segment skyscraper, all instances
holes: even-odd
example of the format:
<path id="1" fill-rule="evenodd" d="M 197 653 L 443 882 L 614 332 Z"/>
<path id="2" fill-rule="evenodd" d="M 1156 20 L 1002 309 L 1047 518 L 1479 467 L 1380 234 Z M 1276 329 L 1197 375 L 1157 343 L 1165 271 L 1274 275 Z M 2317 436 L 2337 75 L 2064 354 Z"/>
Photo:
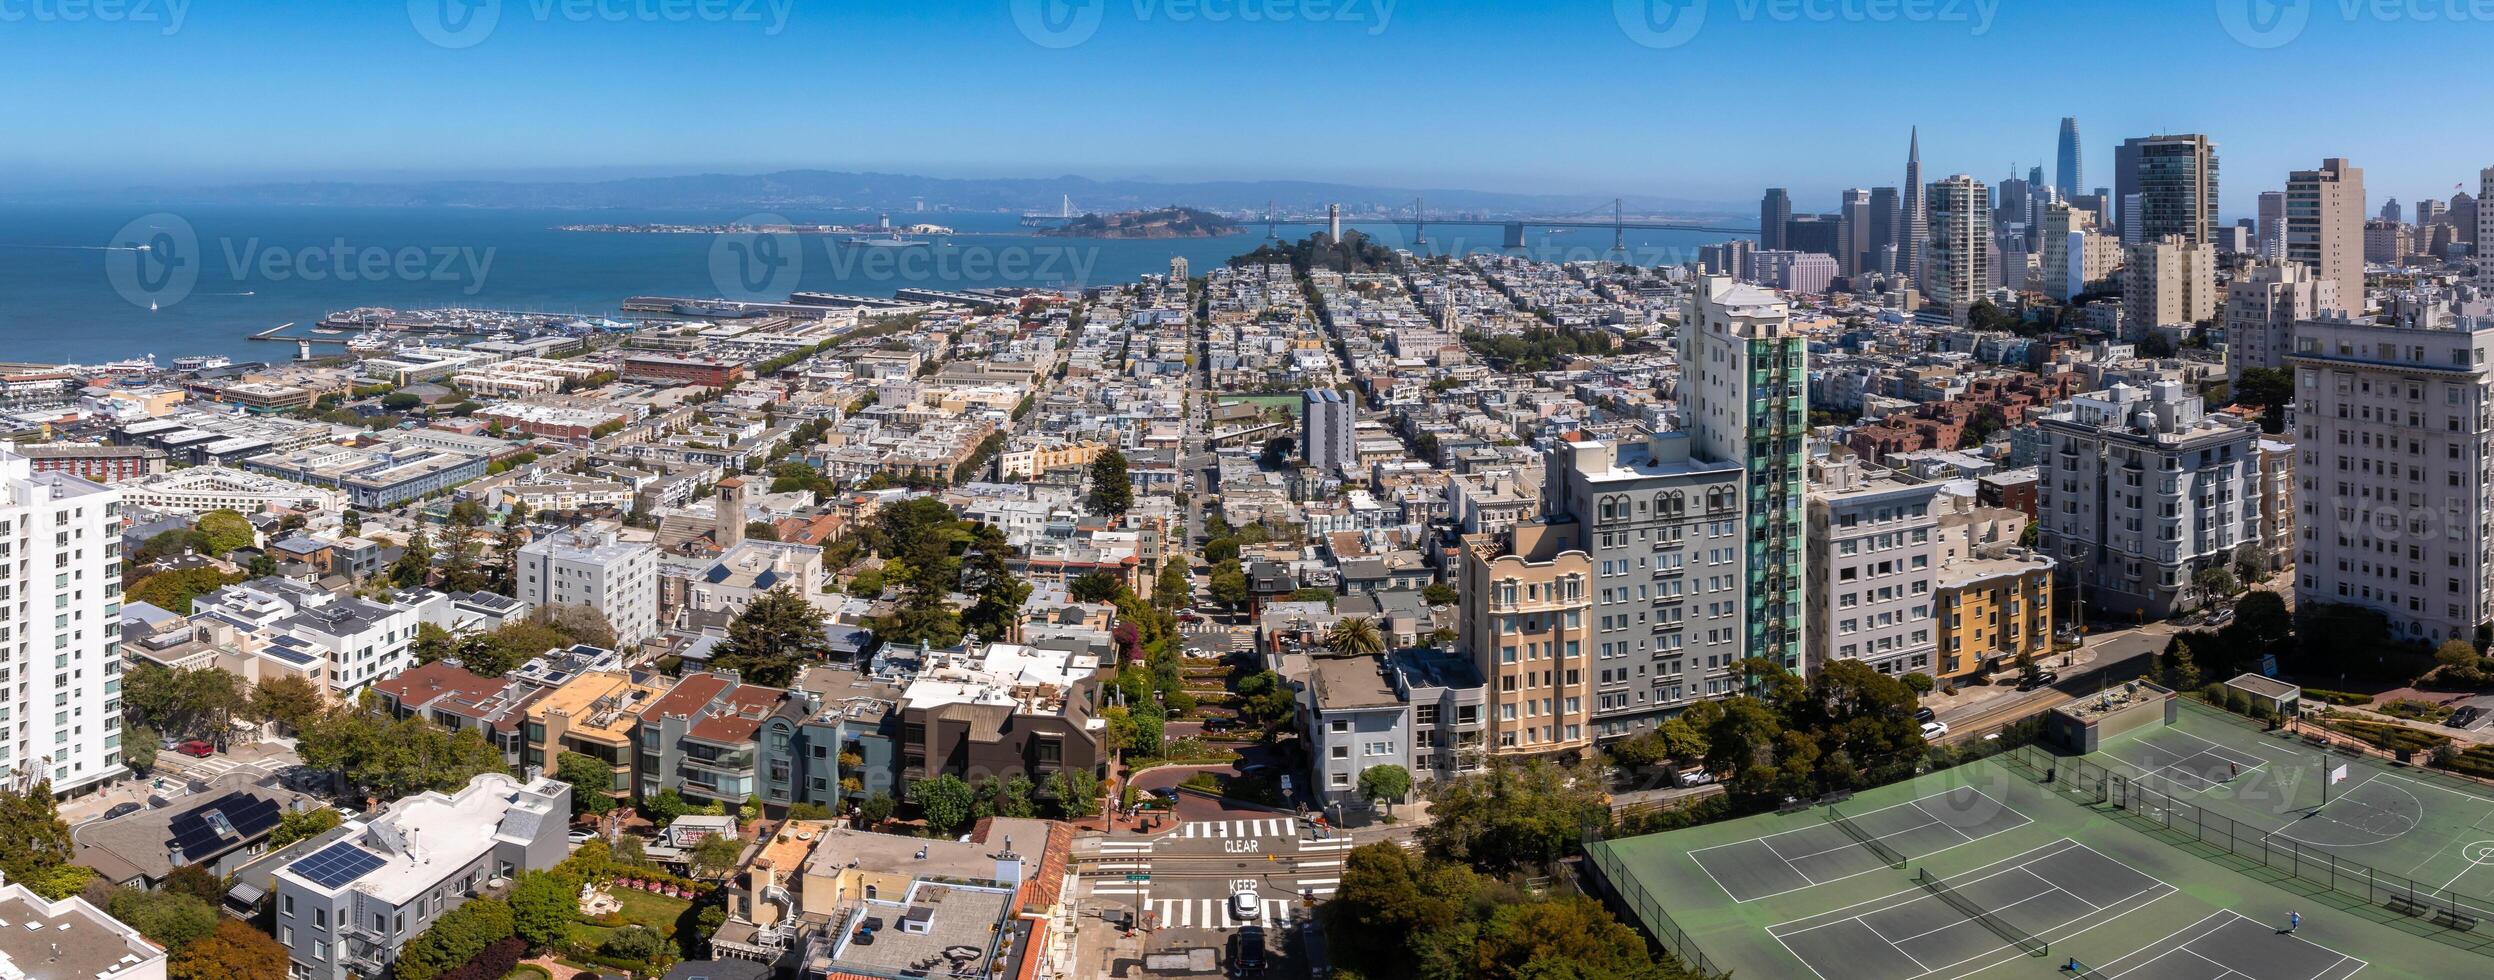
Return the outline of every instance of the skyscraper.
<path id="1" fill-rule="evenodd" d="M 2256 228 L 2256 253 L 2264 261 L 2284 258 L 2285 208 L 2285 192 L 2265 191 L 2259 195 Z"/>
<path id="2" fill-rule="evenodd" d="M 1933 309 L 1946 311 L 1951 323 L 1968 325 L 1968 310 L 1993 284 L 1991 257 L 1993 244 L 1989 229 L 1989 190 L 1981 181 L 1963 173 L 1928 185 L 1929 211 L 1925 262 L 1929 273 L 1916 279 Z"/>
<path id="3" fill-rule="evenodd" d="M 119 686 L 121 661 L 117 631 L 122 588 L 118 557 L 120 491 L 70 474 L 32 471 L 31 460 L 8 447 L 0 447 L 0 547 L 13 543 L 17 560 L 0 573 L 0 589 L 13 580 L 20 621 L 13 637 L 0 635 L 18 675 L 12 692 L 0 691 L 0 703 L 16 721 L 0 738 L 0 767 L 11 789 L 22 790 L 38 781 L 48 781 L 53 794 L 67 794 L 128 772 L 122 763 Z"/>
<path id="4" fill-rule="evenodd" d="M 1790 198 L 1785 188 L 1769 188 L 1765 191 L 1760 208 L 1760 247 L 1764 250 L 1780 250 L 1788 247 L 1785 237 L 1784 225 L 1792 216 L 1792 207 Z"/>
<path id="5" fill-rule="evenodd" d="M 1739 520 L 1744 579 L 1743 645 L 1746 656 L 1767 658 L 1796 671 L 1802 670 L 1803 607 L 1807 338 L 1792 324 L 1788 305 L 1778 294 L 1724 277 L 1706 277 L 1684 303 L 1680 334 L 1682 431 L 1690 433 L 1696 458 L 1740 461 L 1745 482 Z"/>
<path id="6" fill-rule="evenodd" d="M 2364 267 L 2363 170 L 2350 166 L 2344 158 L 2327 158 L 2318 169 L 2291 172 L 2288 180 L 2285 205 L 2284 258 L 2314 270 L 2318 276 L 2336 284 L 2330 307 L 2350 314 L 2365 310 Z"/>
<path id="7" fill-rule="evenodd" d="M 1879 273 L 1897 272 L 1902 264 L 1901 207 L 1898 189 L 1894 187 L 1876 187 L 1871 189 L 1870 208 L 1869 262 L 1865 271 Z"/>
<path id="8" fill-rule="evenodd" d="M 1899 260 L 1909 275 L 1919 283 L 1924 276 L 1923 267 L 1925 244 L 1928 236 L 1926 191 L 1922 180 L 1917 126 L 1909 138 L 1909 155 L 1903 187 L 1902 216 L 1906 238 L 1901 244 Z"/>
<path id="9" fill-rule="evenodd" d="M 1871 250 L 1871 195 L 1867 189 L 1856 188 L 1843 191 L 1840 204 L 1839 260 L 1842 272 L 1848 276 L 1858 275 L 1867 269 Z"/>
<path id="10" fill-rule="evenodd" d="M 2116 191 L 2122 210 L 2117 222 L 2125 242 L 2152 242 L 2169 235 L 2181 235 L 2193 244 L 2212 244 L 2218 220 L 2219 167 L 2213 141 L 2201 134 L 2157 135 L 2129 140 L 2116 150 Z"/>
<path id="11" fill-rule="evenodd" d="M 1303 451 L 1308 463 L 1326 477 L 1336 477 L 1357 464 L 1355 408 L 1341 391 L 1327 388 L 1304 391 L 1302 405 Z"/>
<path id="12" fill-rule="evenodd" d="M 2386 200 L 2378 214 L 2380 220 L 2396 223 L 2403 222 L 2405 215 L 2402 207 L 2396 198 L 2392 197 Z"/>
<path id="13" fill-rule="evenodd" d="M 2072 200 L 2082 195 L 2083 179 L 2080 138 L 2076 117 L 2063 117 L 2060 124 L 2055 186 L 2064 200 Z"/>

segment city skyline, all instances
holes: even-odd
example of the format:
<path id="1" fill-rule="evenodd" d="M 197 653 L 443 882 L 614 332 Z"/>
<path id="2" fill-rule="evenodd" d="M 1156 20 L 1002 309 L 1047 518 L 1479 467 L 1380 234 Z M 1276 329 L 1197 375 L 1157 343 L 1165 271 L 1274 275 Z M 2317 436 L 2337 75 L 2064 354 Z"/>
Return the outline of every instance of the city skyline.
<path id="1" fill-rule="evenodd" d="M 2079 24 L 2016 5 L 1962 8 L 1964 20 L 1813 19 L 1764 7 L 1693 3 L 1703 27 L 1684 39 L 1626 13 L 1635 3 L 1560 10 L 1427 10 L 1379 1 L 1309 9 L 1287 23 L 1213 17 L 1214 6 L 1045 2 L 921 5 L 894 11 L 757 1 L 669 19 L 653 7 L 444 3 L 478 10 L 455 31 L 398 3 L 366 8 L 167 6 L 156 21 L 28 19 L 0 39 L 0 79 L 36 96 L 6 109 L 15 147 L 0 156 L 0 173 L 24 190 L 305 179 L 584 177 L 812 168 L 956 175 L 1318 180 L 1556 193 L 1655 195 L 1741 207 L 1763 183 L 1789 187 L 1799 203 L 1887 182 L 1899 129 L 1921 128 L 1930 172 L 1986 176 L 2057 162 L 2056 123 L 2075 116 L 2089 135 L 2082 170 L 2105 175 L 2120 140 L 2157 133 L 2206 132 L 2222 143 L 2235 179 L 2220 209 L 2228 218 L 2253 214 L 2257 194 L 2325 156 L 2352 159 L 2386 198 L 2444 198 L 2494 157 L 2378 134 L 2353 91 L 2307 90 L 2290 126 L 2267 101 L 2320 56 L 2350 71 L 2393 70 L 2441 55 L 2465 57 L 2464 33 L 2401 20 L 2340 24 L 2334 7 L 2281 47 L 2258 48 L 2216 11 L 2177 16 L 2148 3 L 2100 4 Z M 1879 46 L 1899 52 L 1890 82 L 1904 90 L 1935 83 L 1936 66 L 2044 43 L 2084 46 L 2092 40 L 2123 43 L 2134 60 L 2167 65 L 2153 79 L 2108 71 L 2078 100 L 2042 106 L 2023 85 L 1981 86 L 1912 114 L 1833 113 L 1812 123 L 1821 152 L 1795 153 L 1776 141 L 1682 137 L 1689 125 L 1617 126 L 1619 114 L 1706 124 L 1716 116 L 1679 114 L 1683 89 L 1769 59 L 1784 67 L 1770 91 L 1808 105 L 1860 82 L 1844 52 Z M 1369 99 L 1242 98 L 1238 82 L 1298 65 L 1340 65 L 1399 109 L 1379 114 Z M 1153 138 L 1102 143 L 1061 138 L 1096 121 L 1103 105 L 1152 122 Z M 217 78 L 205 111 L 166 112 L 163 92 Z M 1534 50 L 1567 51 L 1517 76 L 1473 68 Z M 907 97 L 870 97 L 862 79 L 907 79 Z M 271 44 L 325 52 L 303 65 L 264 57 Z M 318 64 L 391 62 L 391 73 L 337 73 Z M 1428 99 L 1393 94 L 1414 83 L 1434 91 Z M 158 163 L 179 150 L 178 176 Z"/>

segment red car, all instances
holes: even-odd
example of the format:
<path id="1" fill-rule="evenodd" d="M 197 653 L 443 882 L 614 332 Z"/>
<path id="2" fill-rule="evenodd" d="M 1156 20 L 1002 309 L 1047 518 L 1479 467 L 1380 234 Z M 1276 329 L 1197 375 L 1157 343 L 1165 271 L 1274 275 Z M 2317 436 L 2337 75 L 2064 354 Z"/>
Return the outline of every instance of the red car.
<path id="1" fill-rule="evenodd" d="M 190 740 L 182 743 L 176 747 L 176 751 L 185 755 L 201 758 L 207 758 L 216 751 L 211 744 L 203 740 Z"/>

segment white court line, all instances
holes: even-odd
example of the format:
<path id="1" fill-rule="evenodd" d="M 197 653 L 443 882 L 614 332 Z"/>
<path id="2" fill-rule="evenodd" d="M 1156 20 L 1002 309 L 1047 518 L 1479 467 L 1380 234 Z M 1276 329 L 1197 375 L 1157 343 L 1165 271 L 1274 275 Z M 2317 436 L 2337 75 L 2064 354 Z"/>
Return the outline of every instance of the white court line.
<path id="1" fill-rule="evenodd" d="M 2107 980 L 2117 980 L 2176 951 L 2182 951 L 2239 975 L 2237 971 L 2189 948 L 2192 944 L 2213 934 L 2236 919 L 2248 923 L 2252 920 L 2231 909 L 2217 911 L 2154 942 L 2108 962 L 2098 971 L 2162 946 L 2184 933 L 2193 931 L 2211 920 L 2223 918 L 2229 921 L 2197 932 L 2189 939 L 2178 945 L 2163 949 L 2146 961 L 2109 976 Z M 2369 962 L 2298 935 L 2289 935 L 2282 937 L 2339 956 L 2315 975 L 2315 979 L 2328 976 L 2342 964 L 2353 962 L 2358 968 L 2345 975 L 2351 977 L 2369 966 Z"/>
<path id="2" fill-rule="evenodd" d="M 1792 865 L 1792 861 L 1767 842 L 1770 838 L 1803 832 L 1815 828 L 1806 826 L 1753 838 L 1700 848 L 1685 852 L 1718 887 L 1738 905 L 1780 896 L 1870 873 L 1886 866 L 1883 861 L 1873 868 L 1821 881 Z M 2024 827 L 2032 823 L 2033 819 L 1972 785 L 1961 785 L 1897 804 L 1850 816 L 1858 823 L 1861 817 L 1910 806 L 1963 838 L 1958 844 L 1910 856 L 1914 860 L 1922 860 L 1967 844 Z M 1697 855 L 1705 851 L 1727 848 L 1750 843 L 1762 844 L 1794 873 L 1809 883 L 1777 892 L 1745 898 L 1734 895 Z M 1972 836 L 1939 820 L 1933 812 L 1921 807 L 1921 803 L 1954 793 L 1961 789 L 1969 791 L 2016 818 L 2018 822 L 1995 829 L 1980 837 Z M 1848 837 L 1845 845 L 1803 855 L 1804 858 L 1862 846 Z M 1881 841 L 1927 825 L 1918 825 L 1888 834 L 1877 835 Z"/>
<path id="3" fill-rule="evenodd" d="M 2357 791 L 2383 777 L 2383 773 L 2375 772 L 2341 792 L 2331 802 L 2312 812 L 2312 816 L 2349 829 L 2374 836 L 2375 840 L 2346 843 L 2329 843 L 2305 840 L 2288 832 L 2297 822 L 2290 822 L 2266 835 L 2263 839 L 2280 837 L 2302 846 L 2328 848 L 2347 848 L 2372 846 L 2399 839 L 2418 829 L 2418 824 L 2412 822 L 2407 830 L 2387 836 L 2338 820 L 2322 812 L 2330 805 L 2345 801 Z M 2423 814 L 2422 800 L 2417 800 L 2419 817 Z M 2413 792 L 2408 794 L 2411 799 L 2415 799 Z"/>

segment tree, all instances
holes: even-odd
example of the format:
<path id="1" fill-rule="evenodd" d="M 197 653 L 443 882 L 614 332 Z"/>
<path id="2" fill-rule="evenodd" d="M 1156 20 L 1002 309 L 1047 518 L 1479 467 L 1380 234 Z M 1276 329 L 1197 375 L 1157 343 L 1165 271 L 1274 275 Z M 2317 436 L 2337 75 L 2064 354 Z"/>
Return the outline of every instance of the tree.
<path id="1" fill-rule="evenodd" d="M 1000 528 L 979 522 L 970 528 L 971 539 L 960 569 L 958 587 L 976 598 L 971 608 L 960 617 L 962 630 L 993 640 L 1011 640 L 1017 638 L 1022 617 L 1021 607 L 1031 591 L 1030 585 L 1012 572 L 1009 562 L 1016 553 Z"/>
<path id="2" fill-rule="evenodd" d="M 1152 604 L 1162 611 L 1173 611 L 1191 605 L 1193 585 L 1191 573 L 1182 558 L 1173 556 L 1163 561 L 1153 587 Z"/>
<path id="3" fill-rule="evenodd" d="M 1287 468 L 1296 450 L 1296 441 L 1290 436 L 1280 436 L 1267 440 L 1262 446 L 1258 458 L 1260 466 L 1269 470 Z"/>
<path id="4" fill-rule="evenodd" d="M 1056 807 L 1060 819 L 1071 820 L 1085 819 L 1098 814 L 1099 781 L 1089 768 L 1068 768 L 1059 770 L 1049 776 L 1046 788 Z"/>
<path id="5" fill-rule="evenodd" d="M 721 667 L 736 670 L 747 683 L 783 687 L 791 683 L 800 664 L 822 647 L 825 613 L 789 587 L 782 584 L 754 597 L 729 625 L 726 639 L 713 661 Z"/>
<path id="6" fill-rule="evenodd" d="M 570 876 L 550 871 L 521 871 L 513 881 L 508 899 L 515 934 L 534 949 L 550 949 L 567 940 L 570 923 L 577 917 L 579 883 Z"/>
<path id="7" fill-rule="evenodd" d="M 2284 641 L 2293 631 L 2293 618 L 2287 610 L 2283 599 L 2275 593 L 2265 590 L 2253 590 L 2237 602 L 2234 608 L 2235 617 L 2229 628 L 2237 631 L 2257 644 L 2264 646 Z"/>
<path id="8" fill-rule="evenodd" d="M 128 725 L 125 729 L 122 758 L 125 765 L 135 772 L 144 773 L 152 768 L 157 757 L 161 733 L 147 725 Z"/>
<path id="9" fill-rule="evenodd" d="M 911 782 L 910 797 L 919 807 L 929 830 L 937 836 L 949 837 L 969 819 L 974 803 L 974 792 L 972 787 L 958 776 L 948 772 Z"/>
<path id="10" fill-rule="evenodd" d="M 1127 458 L 1118 450 L 1111 447 L 1096 457 L 1090 468 L 1090 486 L 1086 501 L 1090 509 L 1097 513 L 1108 515 L 1123 515 L 1132 507 L 1133 495 Z"/>
<path id="11" fill-rule="evenodd" d="M 169 891 L 152 892 L 133 889 L 121 891 L 113 897 L 108 910 L 113 917 L 136 929 L 150 940 L 175 952 L 214 932 L 220 920 L 220 915 L 214 906 L 194 895 Z"/>
<path id="12" fill-rule="evenodd" d="M 432 551 L 424 533 L 409 533 L 400 557 L 390 568 L 387 574 L 390 580 L 401 587 L 421 586 L 427 582 L 431 573 Z"/>
<path id="13" fill-rule="evenodd" d="M 1268 729 L 1289 721 L 1296 712 L 1296 696 L 1288 681 L 1277 672 L 1265 670 L 1239 679 L 1234 686 L 1235 693 L 1239 695 L 1238 709 L 1241 716 Z"/>
<path id="14" fill-rule="evenodd" d="M 877 791 L 858 803 L 857 816 L 869 830 L 876 828 L 892 816 L 896 808 L 896 802 L 890 793 Z"/>
<path id="15" fill-rule="evenodd" d="M 2168 650 L 2166 668 L 2171 688 L 2180 691 L 2195 691 L 2201 684 L 2201 672 L 2194 660 L 2189 645 L 2177 637 Z"/>
<path id="16" fill-rule="evenodd" d="M 1207 562 L 1217 566 L 1226 563 L 1234 563 L 1239 560 L 1241 550 L 1239 542 L 1233 537 L 1224 536 L 1213 538 L 1207 541 L 1202 550 L 1203 557 Z"/>
<path id="17" fill-rule="evenodd" d="M 723 878 L 736 868 L 743 849 L 743 842 L 731 835 L 714 833 L 703 837 L 688 855 L 688 866 L 695 877 L 714 880 Z"/>
<path id="18" fill-rule="evenodd" d="M 195 520 L 193 527 L 202 534 L 209 553 L 220 556 L 238 549 L 252 547 L 258 542 L 258 531 L 243 514 L 229 509 L 207 511 Z"/>
<path id="19" fill-rule="evenodd" d="M 526 622 L 560 634 L 563 640 L 527 652 L 531 657 L 557 646 L 574 643 L 612 649 L 619 645 L 619 638 L 611 621 L 597 607 L 581 604 L 551 603 L 531 610 Z M 533 641 L 538 638 L 538 634 L 514 633 Z M 511 630 L 514 624 L 506 624 L 499 632 Z"/>
<path id="20" fill-rule="evenodd" d="M 614 796 L 615 768 L 587 754 L 565 751 L 558 754 L 553 775 L 557 779 L 570 785 L 573 812 L 602 816 L 614 810 L 618 804 Z"/>
<path id="21" fill-rule="evenodd" d="M 508 903 L 500 899 L 480 898 L 469 900 L 438 916 L 428 928 L 402 947 L 392 974 L 396 980 L 431 980 L 463 965 L 497 942 L 516 937 L 513 913 Z"/>
<path id="22" fill-rule="evenodd" d="M 343 818 L 333 807 L 320 806 L 307 809 L 282 813 L 278 827 L 272 833 L 268 846 L 270 850 L 277 850 L 293 843 L 319 835 L 338 826 Z"/>
<path id="23" fill-rule="evenodd" d="M 167 963 L 166 973 L 168 980 L 232 980 L 236 978 L 279 977 L 287 974 L 289 963 L 287 950 L 269 935 L 239 920 L 226 919 L 218 922 L 211 933 L 195 940 Z"/>
<path id="24" fill-rule="evenodd" d="M 474 729 L 450 731 L 417 715 L 393 720 L 368 711 L 343 709 L 330 711 L 304 726 L 297 739 L 299 753 L 308 766 L 341 773 L 349 785 L 371 796 L 392 801 L 425 790 L 448 792 L 463 786 L 476 774 L 506 770 L 503 754 Z"/>
<path id="25" fill-rule="evenodd" d="M 2262 410 L 2261 425 L 2264 431 L 2273 434 L 2283 431 L 2284 407 L 2293 401 L 2293 377 L 2291 371 L 2271 368 L 2246 368 L 2235 382 L 2231 391 L 2237 405 L 2256 406 Z"/>
<path id="26" fill-rule="evenodd" d="M 1326 646 L 1338 654 L 1355 657 L 1377 655 L 1384 651 L 1384 640 L 1375 622 L 1365 617 L 1352 616 L 1338 620 L 1328 629 L 1325 639 Z"/>
<path id="27" fill-rule="evenodd" d="M 389 412 L 402 413 L 415 408 L 424 403 L 421 398 L 413 393 L 401 390 L 392 392 L 383 396 L 380 401 L 380 406 Z"/>
<path id="28" fill-rule="evenodd" d="M 691 813 L 693 809 L 676 788 L 666 787 L 644 799 L 638 808 L 642 816 L 661 829 L 670 826 L 678 819 Z"/>
<path id="29" fill-rule="evenodd" d="M 1209 590 L 1213 599 L 1233 608 L 1245 605 L 1251 596 L 1249 585 L 1237 559 L 1233 558 L 1216 564 L 1210 576 Z"/>
<path id="30" fill-rule="evenodd" d="M 1528 763 L 1496 765 L 1483 775 L 1435 783 L 1430 808 L 1431 821 L 1417 835 L 1433 857 L 1462 863 L 1495 874 L 1546 866 L 1574 852 L 1586 827 L 1607 826 L 1609 810 L 1597 774 L 1588 769 L 1567 769 L 1545 759 Z"/>
<path id="31" fill-rule="evenodd" d="M 1444 606 L 1451 605 L 1459 601 L 1459 593 L 1450 585 L 1443 582 L 1431 582 L 1421 590 L 1423 601 L 1430 606 Z"/>
<path id="32" fill-rule="evenodd" d="M 270 677 L 255 687 L 249 696 L 248 715 L 254 719 L 279 725 L 282 731 L 297 731 L 326 708 L 326 699 L 315 683 L 301 676 L 288 674 Z"/>
<path id="33" fill-rule="evenodd" d="M 1069 593 L 1075 601 L 1094 603 L 1107 602 L 1115 598 L 1124 586 L 1114 577 L 1104 572 L 1093 571 L 1078 576 L 1069 583 Z"/>
<path id="34" fill-rule="evenodd" d="M 185 864 L 174 868 L 167 875 L 161 886 L 163 891 L 190 895 L 207 903 L 212 907 L 223 901 L 226 889 L 217 876 L 205 867 L 197 864 Z"/>
<path id="35" fill-rule="evenodd" d="M 1408 770 L 1397 764 L 1383 764 L 1369 767 L 1361 772 L 1358 781 L 1358 788 L 1362 797 L 1373 803 L 1381 802 L 1387 805 L 1388 813 L 1392 813 L 1392 805 L 1406 797 L 1412 788 L 1412 777 Z"/>
<path id="36" fill-rule="evenodd" d="M 2212 601 L 2218 597 L 2230 595 L 2239 590 L 2239 583 L 2234 573 L 2225 565 L 2213 565 L 2196 571 L 2192 579 L 2193 585 L 2204 593 Z"/>
<path id="37" fill-rule="evenodd" d="M 1025 818 L 1035 816 L 1036 809 L 1031 799 L 1033 785 L 1025 774 L 1013 772 L 983 780 L 977 786 L 977 793 L 973 805 L 973 817 L 994 816 Z"/>
<path id="38" fill-rule="evenodd" d="M 226 573 L 215 567 L 205 566 L 162 572 L 140 579 L 125 589 L 128 601 L 145 602 L 182 615 L 192 614 L 194 599 L 241 580 L 243 576 Z"/>

